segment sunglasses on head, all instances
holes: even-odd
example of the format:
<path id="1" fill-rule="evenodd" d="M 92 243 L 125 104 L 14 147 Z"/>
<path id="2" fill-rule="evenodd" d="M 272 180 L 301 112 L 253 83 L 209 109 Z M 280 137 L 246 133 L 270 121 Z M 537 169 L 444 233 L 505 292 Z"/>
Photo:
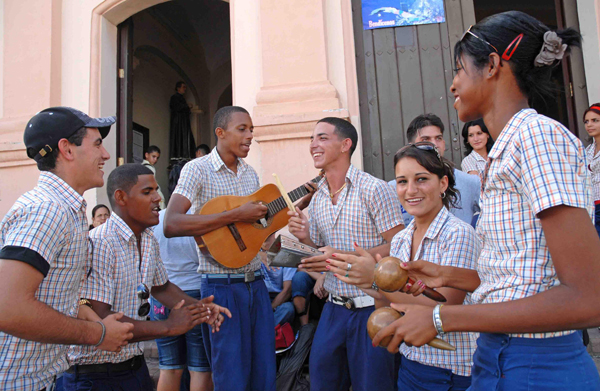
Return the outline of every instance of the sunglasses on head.
<path id="1" fill-rule="evenodd" d="M 137 295 L 140 300 L 146 301 L 145 303 L 141 304 L 139 308 L 138 309 L 138 316 L 143 317 L 148 315 L 150 311 L 150 305 L 147 301 L 150 295 L 150 291 L 146 285 L 142 283 L 138 285 L 137 290 Z"/>
<path id="2" fill-rule="evenodd" d="M 519 45 L 525 34 L 521 33 L 509 44 L 503 53 L 501 57 L 504 61 L 509 61 Z M 491 47 L 495 52 L 499 54 L 499 52 L 497 48 L 489 42 L 472 32 L 473 25 L 471 25 L 463 34 L 459 42 L 462 42 L 467 35 L 470 35 Z M 509 50 L 512 49 L 509 54 Z"/>
<path id="3" fill-rule="evenodd" d="M 411 143 L 402 148 L 401 148 L 399 152 L 403 152 L 409 148 L 416 148 L 420 150 L 427 151 L 435 152 L 439 160 L 443 163 L 443 160 L 437 148 L 433 143 L 425 141 L 420 142 L 412 143 Z"/>

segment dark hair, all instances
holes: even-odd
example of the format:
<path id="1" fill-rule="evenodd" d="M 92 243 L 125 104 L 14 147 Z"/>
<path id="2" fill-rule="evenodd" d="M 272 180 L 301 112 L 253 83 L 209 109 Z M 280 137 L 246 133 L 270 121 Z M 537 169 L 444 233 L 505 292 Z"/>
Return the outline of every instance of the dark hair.
<path id="1" fill-rule="evenodd" d="M 245 113 L 249 115 L 249 112 L 245 109 L 241 107 L 237 106 L 226 106 L 219 109 L 215 114 L 213 118 L 213 131 L 216 131 L 217 128 L 227 129 L 232 114 L 237 113 Z"/>
<path id="2" fill-rule="evenodd" d="M 583 114 L 583 119 L 585 122 L 585 117 L 588 112 L 593 112 L 599 115 L 600 115 L 600 103 L 593 103 L 595 104 L 590 105 L 590 107 L 585 110 Z"/>
<path id="3" fill-rule="evenodd" d="M 177 91 L 181 86 L 185 84 L 185 82 L 183 81 L 178 81 L 177 83 L 176 81 L 175 90 Z"/>
<path id="4" fill-rule="evenodd" d="M 145 153 L 150 154 L 154 152 L 161 153 L 161 151 L 159 147 L 155 145 L 150 145 L 147 149 Z"/>
<path id="5" fill-rule="evenodd" d="M 94 218 L 96 214 L 97 211 L 102 208 L 106 208 L 109 212 L 109 216 L 110 214 L 110 210 L 106 205 L 102 204 L 97 204 L 92 210 L 92 218 Z"/>
<path id="6" fill-rule="evenodd" d="M 138 163 L 129 163 L 116 167 L 110 174 L 107 181 L 107 194 L 111 205 L 114 210 L 115 204 L 114 194 L 117 190 L 121 190 L 128 194 L 131 189 L 138 181 L 138 176 L 145 175 L 153 175 L 153 173 L 150 169 L 143 165 Z"/>
<path id="7" fill-rule="evenodd" d="M 39 171 L 53 171 L 56 167 L 56 161 L 59 155 L 59 148 L 55 147 L 52 151 L 42 158 L 37 161 L 37 166 Z M 81 146 L 83 141 L 87 134 L 87 127 L 82 127 L 67 139 L 68 142 L 76 146 Z M 37 152 L 37 151 L 33 154 L 30 155 L 34 156 Z"/>
<path id="8" fill-rule="evenodd" d="M 414 143 L 418 133 L 422 128 L 429 126 L 435 126 L 439 128 L 443 135 L 444 129 L 444 125 L 441 119 L 436 115 L 432 113 L 427 114 L 423 114 L 416 117 L 411 121 L 408 127 L 406 132 L 407 138 L 408 143 Z"/>
<path id="9" fill-rule="evenodd" d="M 183 168 L 188 161 L 179 161 L 173 165 L 169 174 L 169 178 L 168 189 L 170 194 L 173 194 L 179 180 L 181 172 Z"/>
<path id="10" fill-rule="evenodd" d="M 487 17 L 472 27 L 471 31 L 482 39 L 478 39 L 469 34 L 454 45 L 454 62 L 462 65 L 462 57 L 466 55 L 472 58 L 475 67 L 480 70 L 489 64 L 490 59 L 489 55 L 495 50 L 482 40 L 487 41 L 496 48 L 501 56 L 516 37 L 523 33 L 523 38 L 514 51 L 510 60 L 504 63 L 509 64 L 521 92 L 529 98 L 539 97 L 543 99 L 551 97 L 556 92 L 550 79 L 553 66 L 535 66 L 534 62 L 541 50 L 544 43 L 544 34 L 550 30 L 547 26 L 528 14 L 518 11 L 508 11 Z M 562 39 L 562 44 L 567 44 L 567 54 L 570 46 L 581 46 L 581 35 L 571 27 L 564 30 L 557 30 L 556 34 Z M 514 43 L 510 51 L 516 47 Z M 501 60 L 500 65 L 506 60 Z"/>
<path id="11" fill-rule="evenodd" d="M 399 161 L 405 158 L 412 158 L 416 160 L 418 164 L 422 166 L 429 172 L 437 176 L 441 179 L 445 176 L 448 178 L 448 186 L 445 192 L 445 196 L 442 200 L 443 204 L 447 209 L 454 208 L 459 208 L 460 193 L 456 186 L 456 182 L 454 174 L 454 169 L 452 163 L 444 158 L 439 156 L 436 149 L 430 150 L 423 150 L 411 145 L 399 149 L 394 156 L 394 166 L 395 168 Z M 430 145 L 435 148 L 433 144 Z"/>
<path id="12" fill-rule="evenodd" d="M 486 145 L 486 149 L 488 153 L 491 149 L 494 143 L 494 142 L 489 132 L 482 119 L 476 119 L 478 120 L 468 122 L 463 126 L 462 133 L 463 139 L 463 143 L 465 147 L 465 156 L 469 155 L 473 150 L 472 146 L 468 143 L 468 128 L 475 126 L 479 126 L 483 132 L 489 136 Z"/>
<path id="13" fill-rule="evenodd" d="M 348 121 L 340 118 L 332 117 L 325 117 L 316 123 L 326 123 L 335 127 L 334 132 L 339 138 L 344 139 L 349 138 L 352 143 L 350 150 L 350 157 L 356 148 L 358 140 L 358 135 L 355 127 Z"/>
<path id="14" fill-rule="evenodd" d="M 210 153 L 210 149 L 208 145 L 204 144 L 201 144 L 196 148 L 195 152 L 197 153 L 199 151 L 203 151 L 205 155 L 209 154 Z"/>

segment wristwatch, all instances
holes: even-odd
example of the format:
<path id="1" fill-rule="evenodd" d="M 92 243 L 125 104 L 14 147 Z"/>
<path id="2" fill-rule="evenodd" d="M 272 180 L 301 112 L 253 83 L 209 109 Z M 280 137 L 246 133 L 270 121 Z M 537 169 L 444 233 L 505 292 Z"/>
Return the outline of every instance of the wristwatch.
<path id="1" fill-rule="evenodd" d="M 92 308 L 92 304 L 91 304 L 90 300 L 84 298 L 80 298 L 78 302 L 79 307 L 80 306 L 84 305 L 89 307 Z"/>

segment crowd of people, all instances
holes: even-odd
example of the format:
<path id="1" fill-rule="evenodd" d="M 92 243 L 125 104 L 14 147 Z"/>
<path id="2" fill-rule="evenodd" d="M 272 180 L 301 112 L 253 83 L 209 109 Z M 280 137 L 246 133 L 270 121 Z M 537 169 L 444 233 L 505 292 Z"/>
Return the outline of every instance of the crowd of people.
<path id="1" fill-rule="evenodd" d="M 316 186 L 306 185 L 308 193 L 289 214 L 288 229 L 301 243 L 320 249 L 321 255 L 306 258 L 295 268 L 271 269 L 264 254 L 274 238 L 270 236 L 250 263 L 235 269 L 224 267 L 208 253 L 199 251 L 194 238 L 235 223 L 254 223 L 265 217 L 268 207 L 256 201 L 216 214 L 196 214 L 208 200 L 225 195 L 248 196 L 260 188 L 258 173 L 245 161 L 253 139 L 253 122 L 247 110 L 233 105 L 216 111 L 213 126 L 217 142 L 214 150 L 197 151 L 197 158 L 172 167 L 167 208 L 161 210 L 161 197 L 153 169 L 161 150 L 148 149 L 145 164 L 126 164 L 113 169 L 105 183 L 110 206 L 96 205 L 89 226 L 83 192 L 104 185 L 103 166 L 110 157 L 103 144 L 115 117 L 92 118 L 72 108 L 50 107 L 31 118 L 23 134 L 28 156 L 36 161 L 41 176 L 36 187 L 19 198 L 0 224 L 0 382 L 2 390 L 51 390 L 61 375 L 64 390 L 151 390 L 153 386 L 144 358 L 142 341 L 157 339 L 160 371 L 158 390 L 176 390 L 187 375 L 190 390 L 276 390 L 275 328 L 297 317 L 300 324 L 308 324 L 307 307 L 309 292 L 327 300 L 319 320 L 309 358 L 310 389 L 318 391 L 431 390 L 600 390 L 600 376 L 582 341 L 581 329 L 600 326 L 600 313 L 595 304 L 600 292 L 600 263 L 595 260 L 600 251 L 600 191 L 600 103 L 586 110 L 583 123 L 593 141 L 587 149 L 566 127 L 529 107 L 530 98 L 551 93 L 550 73 L 570 48 L 580 44 L 581 36 L 572 29 L 553 31 L 529 15 L 513 11 L 494 15 L 469 28 L 454 47 L 455 74 L 451 89 L 459 118 L 466 123 L 463 132 L 467 154 L 459 171 L 445 157 L 444 125 L 436 114 L 418 115 L 405 131 L 408 143 L 394 155 L 395 178 L 390 184 L 359 169 L 350 162 L 359 140 L 355 127 L 346 120 L 328 117 L 316 122 L 308 147 L 315 168 L 325 173 Z M 385 256 L 397 257 L 413 281 L 396 293 L 379 289 L 374 277 L 376 264 Z M 390 306 L 403 315 L 370 339 L 366 322 L 376 308 Z M 455 346 L 455 351 L 442 351 L 427 345 L 436 336 Z M 442 305 L 422 295 L 427 286 L 446 296 Z M 389 339 L 386 350 L 377 346 Z"/>

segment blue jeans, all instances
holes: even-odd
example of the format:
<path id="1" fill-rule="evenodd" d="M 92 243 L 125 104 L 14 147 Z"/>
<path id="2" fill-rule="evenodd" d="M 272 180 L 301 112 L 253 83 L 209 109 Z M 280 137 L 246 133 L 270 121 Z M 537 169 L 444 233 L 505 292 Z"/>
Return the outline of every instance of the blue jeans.
<path id="1" fill-rule="evenodd" d="M 212 333 L 208 325 L 202 323 L 202 329 L 205 346 L 211 367 L 215 391 L 275 391 L 275 380 L 276 370 L 274 320 L 271 304 L 266 286 L 262 279 L 247 283 L 242 282 L 230 284 L 215 282 L 209 282 L 203 277 L 201 285 L 202 298 L 214 295 L 214 302 L 229 309 L 232 314 L 232 319 L 226 318 L 218 333 Z"/>
<path id="2" fill-rule="evenodd" d="M 474 391 L 485 390 L 511 391 L 532 390 L 557 391 L 571 390 L 584 391 L 600 391 L 600 378 L 597 370 L 591 358 L 583 345 L 580 333 L 575 332 L 569 335 L 560 337 L 541 339 L 511 337 L 505 334 L 495 334 L 481 333 L 477 341 L 477 349 L 473 358 L 472 384 L 470 390 Z"/>
<path id="3" fill-rule="evenodd" d="M 183 369 L 187 366 L 190 371 L 199 372 L 210 372 L 210 367 L 204 346 L 202 336 L 202 330 L 200 324 L 186 333 L 178 336 L 161 338 L 156 339 L 159 355 L 159 368 L 163 370 L 168 370 Z M 151 297 L 150 300 L 151 307 L 150 318 L 154 321 L 164 321 L 169 317 L 170 310 L 162 305 L 159 301 Z M 184 292 L 192 298 L 201 299 L 201 294 L 200 290 L 190 290 Z"/>
<path id="4" fill-rule="evenodd" d="M 63 389 L 66 391 L 149 391 L 153 390 L 154 385 L 145 362 L 144 362 L 140 368 L 134 371 L 132 370 L 109 373 L 73 373 L 65 372 L 63 375 Z"/>
<path id="5" fill-rule="evenodd" d="M 292 302 L 285 302 L 275 308 L 274 315 L 274 321 L 275 325 L 282 325 L 285 323 L 290 323 L 293 321 L 295 314 L 295 310 L 294 306 Z"/>
<path id="6" fill-rule="evenodd" d="M 306 298 L 313 289 L 316 281 L 307 273 L 303 271 L 299 271 L 294 274 L 292 281 L 292 298 L 299 296 Z"/>
<path id="7" fill-rule="evenodd" d="M 595 227 L 598 234 L 600 237 L 600 204 L 596 204 L 595 206 L 594 221 Z"/>
<path id="8" fill-rule="evenodd" d="M 309 367 L 311 391 L 347 391 L 351 385 L 353 391 L 393 391 L 395 387 L 395 374 L 394 355 L 379 347 L 373 347 L 372 342 L 367 333 L 367 319 L 374 310 L 374 306 L 353 310 L 349 310 L 342 306 L 326 302 L 314 338 L 310 356 Z"/>
<path id="9" fill-rule="evenodd" d="M 398 375 L 398 390 L 425 391 L 462 391 L 467 390 L 471 383 L 471 377 L 458 375 L 447 369 L 426 365 L 408 359 L 402 355 L 400 369 Z"/>

